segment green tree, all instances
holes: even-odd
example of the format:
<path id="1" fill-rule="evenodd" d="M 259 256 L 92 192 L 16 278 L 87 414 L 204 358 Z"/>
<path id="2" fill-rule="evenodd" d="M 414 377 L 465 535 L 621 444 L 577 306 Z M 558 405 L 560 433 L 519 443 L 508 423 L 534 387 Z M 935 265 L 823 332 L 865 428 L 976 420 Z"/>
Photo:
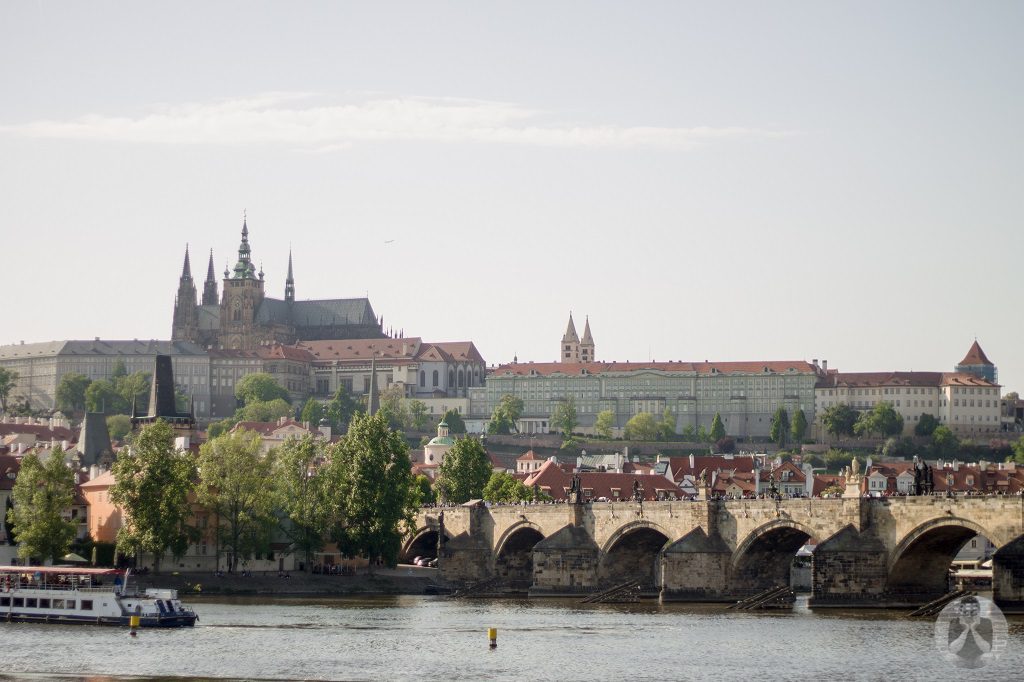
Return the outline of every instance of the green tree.
<path id="1" fill-rule="evenodd" d="M 65 463 L 65 454 L 61 446 L 55 446 L 44 464 L 34 452 L 24 456 L 12 491 L 13 507 L 8 510 L 7 518 L 18 546 L 18 556 L 24 559 L 32 558 L 57 560 L 68 552 L 75 535 L 75 524 L 63 517 L 74 501 L 74 473 Z"/>
<path id="2" fill-rule="evenodd" d="M 960 441 L 952 431 L 944 425 L 940 425 L 932 432 L 932 452 L 934 457 L 947 459 L 954 457 L 958 454 L 960 447 Z"/>
<path id="3" fill-rule="evenodd" d="M 265 373 L 253 373 L 242 377 L 237 383 L 235 389 L 235 397 L 244 404 L 255 402 L 268 402 L 279 399 L 289 403 L 291 399 L 286 389 L 279 384 L 271 374 Z"/>
<path id="4" fill-rule="evenodd" d="M 326 410 L 327 416 L 332 428 L 339 432 L 344 432 L 348 427 L 353 415 L 361 409 L 360 403 L 346 390 L 344 386 L 340 386 L 331 400 L 328 404 Z"/>
<path id="5" fill-rule="evenodd" d="M 411 400 L 408 405 L 409 419 L 411 428 L 415 431 L 424 431 L 430 426 L 430 416 L 428 410 L 428 406 L 420 400 Z"/>
<path id="6" fill-rule="evenodd" d="M 684 440 L 692 442 L 697 439 L 697 433 L 695 428 L 693 424 L 688 424 L 682 428 L 682 436 Z"/>
<path id="7" fill-rule="evenodd" d="M 319 401 L 311 397 L 306 402 L 303 406 L 300 416 L 301 421 L 310 424 L 311 428 L 316 428 L 325 415 L 325 409 L 323 404 Z"/>
<path id="8" fill-rule="evenodd" d="M 333 538 L 343 550 L 364 553 L 372 561 L 379 557 L 392 566 L 397 559 L 405 529 L 412 525 L 416 503 L 407 444 L 400 434 L 390 429 L 382 415 L 361 415 L 357 413 L 353 417 L 346 437 L 329 448 L 332 488 L 330 498 L 337 504 L 335 517 L 341 521 L 334 526 Z"/>
<path id="9" fill-rule="evenodd" d="M 594 428 L 596 433 L 603 438 L 611 438 L 615 424 L 615 414 L 611 409 L 600 411 L 596 416 Z"/>
<path id="10" fill-rule="evenodd" d="M 283 417 L 292 417 L 295 413 L 290 404 L 282 399 L 278 398 L 270 401 L 255 401 L 248 403 L 237 410 L 233 418 L 236 423 L 245 421 L 254 422 L 274 422 Z"/>
<path id="11" fill-rule="evenodd" d="M 131 418 L 127 415 L 119 414 L 106 417 L 106 422 L 109 434 L 111 439 L 117 441 L 123 441 L 126 436 L 132 431 Z"/>
<path id="12" fill-rule="evenodd" d="M 466 434 L 466 425 L 460 413 L 454 409 L 450 409 L 443 415 L 442 419 L 448 426 L 450 434 Z"/>
<path id="13" fill-rule="evenodd" d="M 8 398 L 11 392 L 17 383 L 19 376 L 18 372 L 6 368 L 0 367 L 0 412 L 7 412 L 8 406 Z"/>
<path id="14" fill-rule="evenodd" d="M 723 438 L 727 435 L 722 418 L 719 412 L 716 412 L 713 419 L 709 435 L 710 439 L 714 442 L 716 442 Z"/>
<path id="15" fill-rule="evenodd" d="M 780 447 L 784 447 L 788 439 L 790 430 L 790 423 L 788 414 L 784 407 L 779 406 L 773 416 L 770 428 L 770 439 Z"/>
<path id="16" fill-rule="evenodd" d="M 662 418 L 658 423 L 658 438 L 662 440 L 672 440 L 676 435 L 676 417 L 672 413 L 670 409 L 666 408 L 663 413 Z"/>
<path id="17" fill-rule="evenodd" d="M 121 400 L 117 403 L 118 413 L 127 413 L 134 403 L 139 411 L 147 409 L 151 383 L 151 373 L 140 371 L 128 375 L 115 377 L 111 382 L 114 391 Z"/>
<path id="18" fill-rule="evenodd" d="M 923 437 L 931 436 L 939 425 L 939 421 L 934 415 L 927 413 L 922 413 L 914 428 L 915 435 Z"/>
<path id="19" fill-rule="evenodd" d="M 826 431 L 835 437 L 850 436 L 854 436 L 854 429 L 859 417 L 859 412 L 846 403 L 840 403 L 831 406 L 824 411 L 822 417 L 822 423 Z"/>
<path id="20" fill-rule="evenodd" d="M 409 415 L 404 400 L 404 390 L 402 386 L 398 384 L 394 384 L 383 391 L 380 396 L 380 407 L 379 411 L 388 421 L 392 429 L 399 430 L 406 428 L 409 421 Z"/>
<path id="21" fill-rule="evenodd" d="M 568 396 L 558 402 L 553 411 L 550 420 L 551 424 L 557 428 L 562 433 L 567 436 L 571 436 L 575 429 L 578 423 L 578 417 L 573 396 Z"/>
<path id="22" fill-rule="evenodd" d="M 872 409 L 861 414 L 854 428 L 855 435 L 864 437 L 877 434 L 883 437 L 896 436 L 902 432 L 904 424 L 903 418 L 895 410 L 891 403 L 884 401 L 874 404 Z"/>
<path id="23" fill-rule="evenodd" d="M 271 532 L 276 522 L 274 512 L 276 505 L 273 473 L 274 461 L 273 450 L 265 456 L 260 454 L 261 440 L 258 434 L 243 429 L 209 440 L 201 446 L 199 461 L 200 484 L 198 490 L 198 501 L 213 512 L 219 520 L 218 532 L 222 546 L 228 549 L 228 572 L 234 572 L 239 561 L 267 548 Z"/>
<path id="24" fill-rule="evenodd" d="M 110 490 L 110 500 L 124 511 L 124 523 L 117 533 L 118 552 L 128 555 L 146 552 L 154 556 L 154 572 L 159 573 L 161 560 L 168 550 L 175 559 L 183 556 L 190 542 L 198 537 L 196 530 L 188 525 L 191 514 L 189 495 L 196 472 L 195 460 L 189 452 L 177 452 L 174 445 L 174 432 L 171 426 L 160 419 L 153 424 L 144 426 L 130 447 L 120 452 L 112 468 L 115 483 Z"/>
<path id="25" fill-rule="evenodd" d="M 232 418 L 228 418 L 217 422 L 213 422 L 208 426 L 207 433 L 207 438 L 212 439 L 216 438 L 230 431 L 234 427 L 237 422 Z"/>
<path id="26" fill-rule="evenodd" d="M 1024 464 L 1024 436 L 1023 436 L 1013 443 L 1013 447 L 1014 455 L 1013 460 L 1019 464 Z"/>
<path id="27" fill-rule="evenodd" d="M 423 474 L 417 474 L 413 481 L 413 487 L 416 493 L 416 505 L 421 506 L 425 504 L 431 504 L 437 502 L 430 478 Z"/>
<path id="28" fill-rule="evenodd" d="M 808 424 L 804 411 L 799 407 L 793 416 L 790 429 L 792 437 L 794 443 L 798 445 L 802 443 L 807 432 Z"/>
<path id="29" fill-rule="evenodd" d="M 488 433 L 495 434 L 507 434 L 513 431 L 518 432 L 517 422 L 521 415 L 524 407 L 523 400 L 509 394 L 504 394 L 492 413 L 491 419 L 488 425 Z"/>
<path id="30" fill-rule="evenodd" d="M 68 414 L 85 410 L 86 402 L 86 391 L 91 381 L 88 377 L 75 373 L 65 373 L 56 389 L 55 396 L 56 409 Z"/>
<path id="31" fill-rule="evenodd" d="M 308 434 L 300 438 L 289 438 L 278 448 L 273 477 L 277 488 L 277 497 L 286 520 L 281 525 L 282 530 L 288 537 L 294 550 L 304 558 L 304 566 L 311 567 L 313 553 L 323 548 L 323 540 L 329 529 L 331 517 L 331 506 L 329 502 L 329 470 L 319 465 L 326 460 L 321 441 Z"/>
<path id="32" fill-rule="evenodd" d="M 126 414 L 130 409 L 130 404 L 126 403 L 110 381 L 104 380 L 96 380 L 89 384 L 85 391 L 86 410 L 90 412 L 102 412 L 106 414 Z"/>
<path id="33" fill-rule="evenodd" d="M 505 472 L 493 472 L 484 488 L 482 493 L 483 499 L 493 503 L 500 503 L 509 504 L 524 501 L 530 501 L 534 498 L 532 489 L 528 487 L 520 480 Z"/>
<path id="34" fill-rule="evenodd" d="M 657 422 L 650 413 L 640 412 L 635 415 L 628 420 L 624 428 L 624 435 L 627 440 L 651 441 L 657 438 L 659 431 Z"/>
<path id="35" fill-rule="evenodd" d="M 852 456 L 850 452 L 837 448 L 831 448 L 824 453 L 823 458 L 827 467 L 831 470 L 837 470 L 849 463 Z"/>
<path id="36" fill-rule="evenodd" d="M 490 479 L 492 468 L 490 460 L 481 442 L 474 438 L 463 437 L 458 439 L 446 454 L 439 468 L 435 487 L 442 501 L 453 504 L 461 504 L 471 499 L 478 499 L 482 497 L 484 487 Z"/>
<path id="37" fill-rule="evenodd" d="M 696 433 L 696 439 L 700 442 L 709 442 L 710 438 L 707 430 L 702 424 L 697 426 Z"/>

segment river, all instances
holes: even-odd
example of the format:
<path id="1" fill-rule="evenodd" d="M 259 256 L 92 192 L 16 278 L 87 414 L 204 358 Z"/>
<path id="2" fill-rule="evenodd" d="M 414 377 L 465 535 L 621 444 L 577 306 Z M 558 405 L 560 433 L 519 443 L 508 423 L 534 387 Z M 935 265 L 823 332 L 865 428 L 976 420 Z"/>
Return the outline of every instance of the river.
<path id="1" fill-rule="evenodd" d="M 872 680 L 1019 679 L 1024 666 L 1024 618 L 1009 617 L 1009 641 L 1001 658 L 981 670 L 961 671 L 948 664 L 935 648 L 932 619 L 907 620 L 901 612 L 809 610 L 802 599 L 792 611 L 751 613 L 724 611 L 722 606 L 640 604 L 584 606 L 569 601 L 452 600 L 441 597 L 402 596 L 328 599 L 208 598 L 192 602 L 202 619 L 195 629 L 143 630 L 133 640 L 124 629 L 87 626 L 0 624 L 0 680 L 244 679 L 249 680 L 526 680 L 592 681 L 597 680 Z M 487 627 L 498 628 L 498 648 L 490 650 L 487 639 Z"/>

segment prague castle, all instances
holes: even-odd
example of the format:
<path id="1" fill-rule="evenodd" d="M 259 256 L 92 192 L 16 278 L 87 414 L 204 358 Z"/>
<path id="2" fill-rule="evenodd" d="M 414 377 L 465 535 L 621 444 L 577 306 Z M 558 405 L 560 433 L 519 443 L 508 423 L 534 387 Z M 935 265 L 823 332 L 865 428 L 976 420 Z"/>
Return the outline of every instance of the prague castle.
<path id="1" fill-rule="evenodd" d="M 272 343 L 291 344 L 308 340 L 385 338 L 381 322 L 376 316 L 367 298 L 337 299 L 296 301 L 292 259 L 290 251 L 283 299 L 270 298 L 265 293 L 265 282 L 262 267 L 258 274 L 252 262 L 247 222 L 243 221 L 238 258 L 233 270 L 225 270 L 220 295 L 214 271 L 212 250 L 200 303 L 192 274 L 187 246 L 174 309 L 171 340 L 192 342 L 207 348 L 252 349 Z"/>

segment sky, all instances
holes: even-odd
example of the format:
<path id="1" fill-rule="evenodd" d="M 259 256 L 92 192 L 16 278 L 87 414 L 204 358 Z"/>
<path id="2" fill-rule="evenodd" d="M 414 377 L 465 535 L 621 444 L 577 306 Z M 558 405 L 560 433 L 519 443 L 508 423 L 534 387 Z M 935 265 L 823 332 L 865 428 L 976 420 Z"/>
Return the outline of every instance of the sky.
<path id="1" fill-rule="evenodd" d="M 0 304 L 0 344 L 71 338 L 167 338 L 186 243 L 200 288 L 210 248 L 219 273 L 236 260 L 243 210 L 247 216 L 254 261 L 265 269 L 269 295 L 283 297 L 288 248 L 293 250 L 297 299 L 368 296 L 387 326 L 430 341 L 473 340 L 488 363 L 555 360 L 570 310 L 580 332 L 589 315 L 599 360 L 826 360 L 841 371 L 952 370 L 976 337 L 997 367 L 1005 390 L 1024 390 L 1023 320 L 1017 299 L 1024 210 L 1023 2 L 372 2 L 88 2 L 26 2 L 0 4 L 0 241 L 5 284 Z"/>

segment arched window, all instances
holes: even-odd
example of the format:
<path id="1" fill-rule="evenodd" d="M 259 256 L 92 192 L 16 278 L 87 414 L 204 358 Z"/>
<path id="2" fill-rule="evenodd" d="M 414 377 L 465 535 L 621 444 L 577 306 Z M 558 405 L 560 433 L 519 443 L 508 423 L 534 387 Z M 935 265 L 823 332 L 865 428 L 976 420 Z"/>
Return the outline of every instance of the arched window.
<path id="1" fill-rule="evenodd" d="M 455 373 L 455 369 L 450 369 L 448 379 L 448 388 L 452 388 L 456 386 Z"/>
<path id="2" fill-rule="evenodd" d="M 458 385 L 460 388 L 465 386 L 465 377 L 463 369 L 460 368 L 458 371 Z"/>
<path id="3" fill-rule="evenodd" d="M 432 384 L 434 388 L 438 387 L 439 383 L 439 374 L 437 370 L 434 370 L 432 376 L 432 380 L 433 380 Z"/>
<path id="4" fill-rule="evenodd" d="M 419 383 L 420 387 L 425 387 L 425 371 L 421 369 L 420 374 L 420 379 Z"/>

